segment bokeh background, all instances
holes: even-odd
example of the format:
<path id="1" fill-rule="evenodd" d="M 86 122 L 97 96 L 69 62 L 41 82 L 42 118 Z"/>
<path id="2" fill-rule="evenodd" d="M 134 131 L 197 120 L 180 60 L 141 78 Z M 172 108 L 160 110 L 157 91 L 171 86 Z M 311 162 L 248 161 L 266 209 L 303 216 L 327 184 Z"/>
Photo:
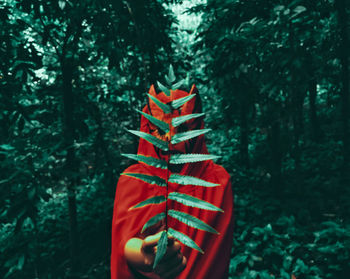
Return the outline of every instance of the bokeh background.
<path id="1" fill-rule="evenodd" d="M 184 89 L 188 91 L 194 82 L 199 89 L 206 112 L 206 126 L 214 130 L 206 137 L 211 153 L 223 156 L 217 162 L 225 167 L 231 175 L 235 194 L 235 230 L 230 269 L 230 278 L 293 279 L 350 278 L 350 229 L 349 34 L 349 0 L 209 0 L 205 1 L 131 0 L 0 0 L 0 247 L 0 278 L 109 278 L 110 234 L 114 195 L 119 173 L 132 162 L 120 156 L 120 152 L 131 153 L 136 151 L 137 138 L 127 134 L 124 128 L 139 129 L 139 117 L 133 109 L 145 106 L 147 89 L 158 80 L 162 82 L 170 64 L 174 66 L 176 76 L 190 81 Z"/>

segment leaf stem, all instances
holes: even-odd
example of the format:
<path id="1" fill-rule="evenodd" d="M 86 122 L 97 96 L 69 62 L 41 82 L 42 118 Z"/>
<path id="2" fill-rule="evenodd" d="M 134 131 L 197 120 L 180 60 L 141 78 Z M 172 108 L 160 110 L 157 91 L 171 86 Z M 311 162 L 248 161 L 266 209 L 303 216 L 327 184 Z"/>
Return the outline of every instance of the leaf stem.
<path id="1" fill-rule="evenodd" d="M 168 192 L 169 175 L 169 170 L 170 152 L 170 146 L 171 134 L 169 134 L 170 136 L 170 140 L 168 142 L 168 146 L 167 163 L 167 167 L 166 184 L 166 199 L 165 204 L 166 206 L 165 211 L 166 215 L 165 219 L 166 225 L 166 232 L 168 232 L 168 198 L 169 190 Z"/>

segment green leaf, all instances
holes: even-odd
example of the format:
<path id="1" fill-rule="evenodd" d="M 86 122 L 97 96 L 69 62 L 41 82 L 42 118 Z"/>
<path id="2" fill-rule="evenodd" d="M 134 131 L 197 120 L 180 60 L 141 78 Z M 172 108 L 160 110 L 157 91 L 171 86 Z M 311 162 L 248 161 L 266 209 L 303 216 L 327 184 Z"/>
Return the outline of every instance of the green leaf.
<path id="1" fill-rule="evenodd" d="M 189 226 L 194 228 L 213 233 L 218 234 L 219 234 L 216 230 L 209 225 L 197 218 L 189 214 L 175 210 L 170 209 L 169 211 L 168 209 L 168 215 Z"/>
<path id="2" fill-rule="evenodd" d="M 168 236 L 166 231 L 163 231 L 157 245 L 157 250 L 156 255 L 154 260 L 153 269 L 155 269 L 155 268 L 158 264 L 165 254 L 167 249 L 168 241 Z"/>
<path id="3" fill-rule="evenodd" d="M 205 113 L 197 113 L 193 114 L 190 114 L 177 117 L 173 118 L 172 120 L 172 124 L 175 128 L 176 127 L 187 121 L 200 117 L 205 115 Z"/>
<path id="4" fill-rule="evenodd" d="M 172 137 L 171 142 L 172 144 L 176 144 L 180 142 L 188 140 L 195 137 L 199 136 L 208 132 L 212 130 L 210 129 L 198 129 L 196 130 L 192 130 L 181 133 L 176 134 Z"/>
<path id="5" fill-rule="evenodd" d="M 149 98 L 156 103 L 156 104 L 165 114 L 170 113 L 171 113 L 171 107 L 168 105 L 162 102 L 155 97 L 149 94 L 148 93 Z"/>
<path id="6" fill-rule="evenodd" d="M 168 199 L 176 201 L 187 206 L 213 211 L 218 211 L 223 212 L 223 210 L 210 203 L 192 196 L 185 194 L 177 192 L 173 192 L 168 195 Z"/>
<path id="7" fill-rule="evenodd" d="M 173 68 L 172 64 L 171 66 L 170 64 L 169 69 L 168 75 L 165 76 L 165 78 L 169 86 L 173 83 L 176 79 Z"/>
<path id="8" fill-rule="evenodd" d="M 141 231 L 142 234 L 147 228 L 148 228 L 156 224 L 167 216 L 166 215 L 163 211 L 162 213 L 160 213 L 154 216 L 147 221 L 144 225 Z"/>
<path id="9" fill-rule="evenodd" d="M 174 164 L 193 163 L 207 160 L 211 160 L 216 159 L 221 157 L 219 156 L 208 154 L 173 154 L 175 155 L 171 155 L 169 162 L 169 163 Z"/>
<path id="10" fill-rule="evenodd" d="M 168 229 L 169 234 L 173 236 L 175 238 L 180 242 L 189 247 L 198 251 L 202 253 L 204 253 L 204 252 L 191 238 L 186 235 L 171 228 Z"/>
<path id="11" fill-rule="evenodd" d="M 5 151 L 10 151 L 16 149 L 14 147 L 8 144 L 1 144 L 0 147 L 0 149 L 7 150 Z"/>
<path id="12" fill-rule="evenodd" d="M 193 94 L 186 96 L 172 101 L 171 104 L 172 108 L 177 109 L 187 102 L 188 101 L 192 99 L 196 94 Z"/>
<path id="13" fill-rule="evenodd" d="M 139 208 L 145 206 L 153 204 L 159 204 L 165 202 L 166 200 L 165 196 L 154 196 L 139 203 L 130 208 L 131 209 Z"/>
<path id="14" fill-rule="evenodd" d="M 175 90 L 182 86 L 182 84 L 186 83 L 185 82 L 184 78 L 183 80 L 181 80 L 178 82 L 172 85 L 172 89 Z"/>
<path id="15" fill-rule="evenodd" d="M 192 176 L 189 176 L 177 174 L 171 174 L 168 181 L 170 182 L 179 184 L 184 185 L 194 185 L 198 186 L 211 187 L 220 186 L 220 184 L 217 184 L 206 181 Z"/>
<path id="16" fill-rule="evenodd" d="M 153 166 L 157 168 L 166 169 L 167 167 L 167 162 L 159 159 L 148 156 L 132 154 L 121 154 L 121 155 L 130 159 L 131 159 L 142 162 L 148 165 Z"/>
<path id="17" fill-rule="evenodd" d="M 170 96 L 170 92 L 171 94 L 170 90 L 163 85 L 158 81 L 157 80 L 157 84 L 161 91 L 163 91 L 165 95 Z"/>
<path id="18" fill-rule="evenodd" d="M 163 179 L 157 176 L 148 175 L 139 173 L 123 173 L 120 175 L 123 175 L 139 179 L 150 184 L 153 184 L 158 186 L 165 187 L 166 185 L 166 181 Z"/>
<path id="19" fill-rule="evenodd" d="M 166 123 L 158 119 L 153 116 L 136 109 L 135 110 L 141 114 L 146 118 L 152 123 L 161 129 L 166 133 L 169 132 L 169 124 Z"/>
<path id="20" fill-rule="evenodd" d="M 168 144 L 167 142 L 157 138 L 158 137 L 156 137 L 144 132 L 133 130 L 126 130 L 129 132 L 142 138 L 159 148 L 163 150 L 164 151 L 168 151 Z"/>

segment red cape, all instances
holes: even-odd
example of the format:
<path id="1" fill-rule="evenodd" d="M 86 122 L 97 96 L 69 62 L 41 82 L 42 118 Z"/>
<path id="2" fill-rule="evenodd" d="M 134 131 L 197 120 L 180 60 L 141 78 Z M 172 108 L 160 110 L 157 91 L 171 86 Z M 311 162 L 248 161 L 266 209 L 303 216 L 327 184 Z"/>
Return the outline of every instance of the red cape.
<path id="1" fill-rule="evenodd" d="M 216 278 L 220 279 L 227 278 L 233 235 L 233 197 L 229 175 L 225 169 L 210 160 L 196 163 L 185 164 L 180 173 L 189 175 L 221 185 L 216 187 L 206 187 L 169 183 L 169 192 L 175 191 L 188 194 L 209 202 L 225 211 L 223 213 L 189 207 L 171 200 L 168 204 L 169 208 L 185 212 L 197 217 L 217 230 L 220 234 L 218 235 L 192 228 L 168 216 L 168 226 L 189 236 L 203 249 L 204 255 L 195 250 L 183 245 L 182 251 L 188 262 L 186 268 L 177 278 L 184 279 L 209 279 Z M 127 264 L 124 255 L 124 247 L 126 242 L 133 237 L 143 238 L 164 229 L 164 224 L 159 224 L 141 234 L 141 228 L 153 216 L 164 211 L 164 205 L 153 205 L 131 210 L 129 208 L 151 196 L 164 195 L 164 187 L 153 185 L 131 177 L 122 175 L 119 179 L 115 197 L 112 227 L 111 279 L 145 278 L 134 274 Z M 153 167 L 139 162 L 127 168 L 124 172 L 148 174 L 166 178 L 166 170 Z M 138 154 L 150 156 L 157 158 L 159 157 L 153 145 L 140 138 Z M 192 153 L 208 153 L 203 135 L 196 138 Z M 184 105 L 181 114 L 188 110 L 185 114 L 193 113 L 198 98 L 196 97 Z M 149 121 L 142 116 L 140 131 L 149 132 Z M 188 93 L 177 89 L 178 95 L 174 99 L 181 97 Z M 152 114 L 157 114 L 155 104 L 150 102 Z M 156 97 L 162 101 L 166 101 L 167 97 L 162 93 Z M 204 120 L 199 120 L 200 128 L 204 127 Z M 196 89 L 193 85 L 190 94 L 195 93 Z M 153 85 L 149 93 L 155 95 Z M 149 113 L 147 105 L 142 111 Z M 157 275 L 151 278 L 159 278 Z"/>

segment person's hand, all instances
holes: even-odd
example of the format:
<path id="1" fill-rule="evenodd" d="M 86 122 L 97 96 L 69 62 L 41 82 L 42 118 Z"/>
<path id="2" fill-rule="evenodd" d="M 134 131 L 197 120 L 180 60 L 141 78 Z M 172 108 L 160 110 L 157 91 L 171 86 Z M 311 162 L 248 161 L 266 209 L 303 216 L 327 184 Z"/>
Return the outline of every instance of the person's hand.
<path id="1" fill-rule="evenodd" d="M 130 266 L 141 272 L 153 272 L 157 274 L 162 278 L 166 279 L 175 278 L 183 271 L 187 264 L 187 260 L 181 252 L 181 247 L 180 242 L 174 241 L 173 237 L 169 236 L 168 243 L 168 247 L 166 252 L 164 256 L 153 271 L 153 265 L 156 253 L 157 248 L 157 244 L 159 240 L 161 232 L 154 235 L 149 236 L 143 240 L 138 238 L 133 238 L 128 241 L 125 246 L 124 250 L 126 259 Z"/>

